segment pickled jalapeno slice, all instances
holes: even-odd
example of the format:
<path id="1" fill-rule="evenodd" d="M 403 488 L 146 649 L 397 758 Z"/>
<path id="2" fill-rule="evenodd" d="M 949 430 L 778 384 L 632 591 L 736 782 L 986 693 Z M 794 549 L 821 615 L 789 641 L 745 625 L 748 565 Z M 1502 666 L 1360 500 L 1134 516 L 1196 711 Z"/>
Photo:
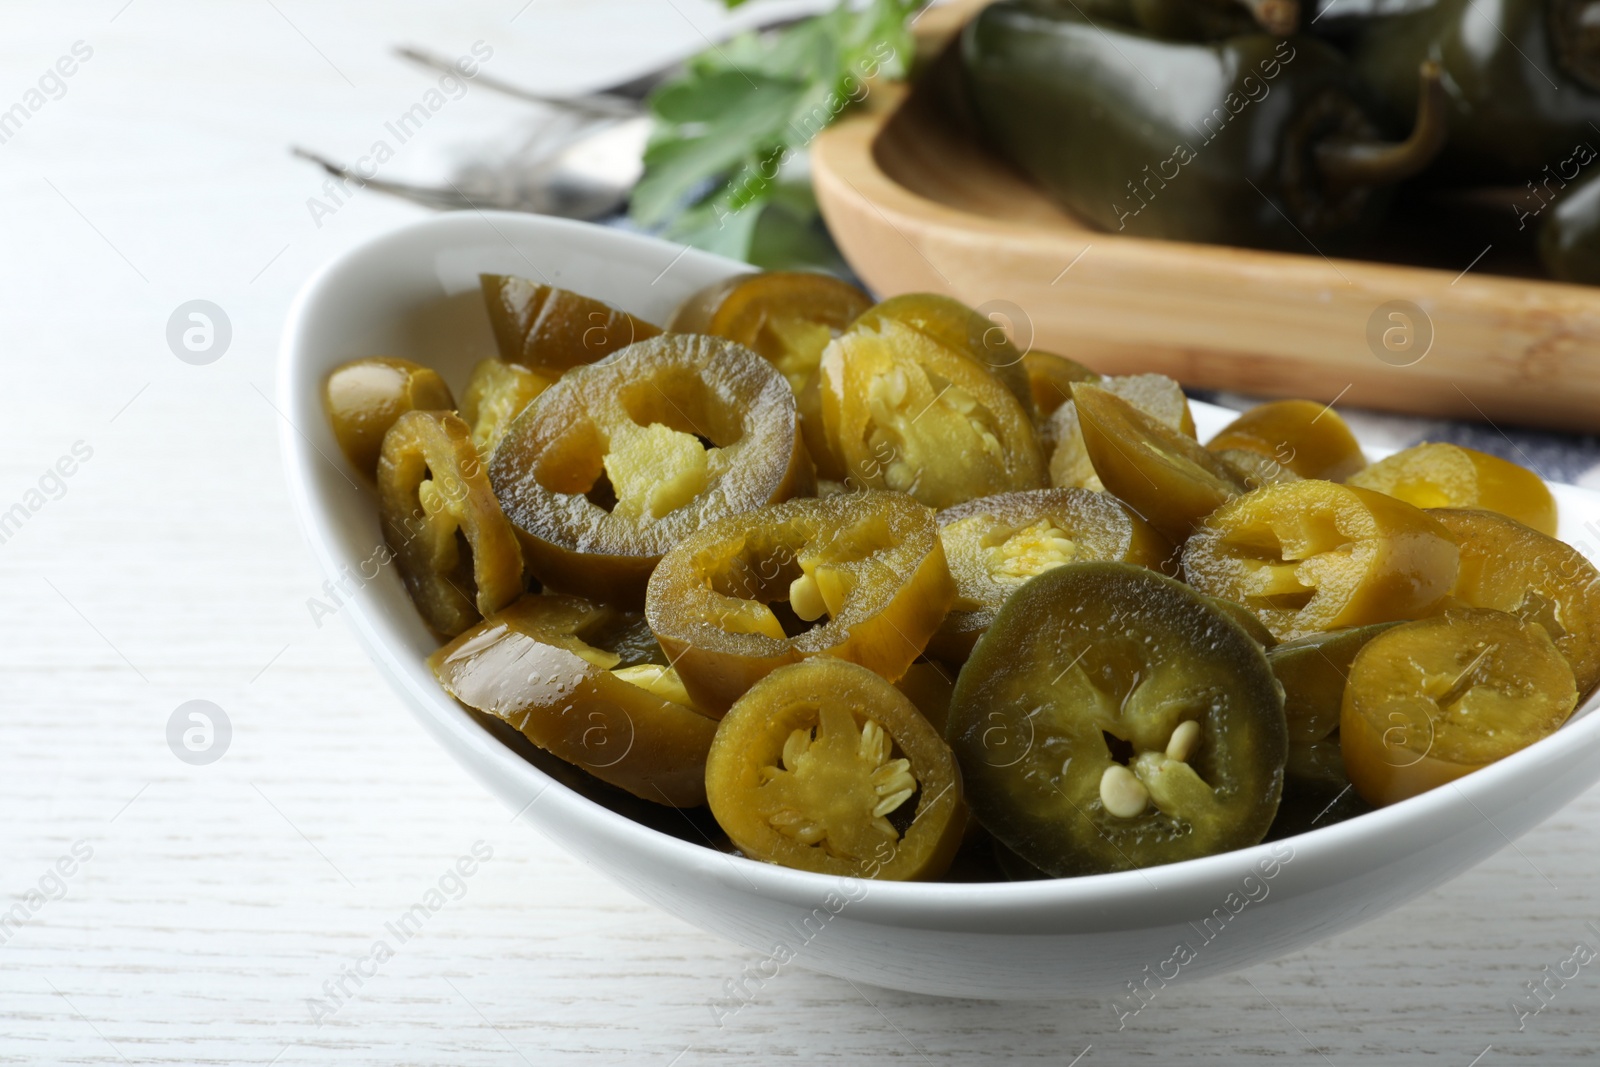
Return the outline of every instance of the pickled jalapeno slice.
<path id="1" fill-rule="evenodd" d="M 1201 519 L 1246 489 L 1242 477 L 1193 438 L 1155 418 L 1109 390 L 1088 384 L 1074 388 L 1074 403 L 1088 456 L 1103 487 L 1131 506 L 1151 524 L 1174 541 L 1182 541 Z"/>
<path id="2" fill-rule="evenodd" d="M 642 799 L 677 807 L 697 806 L 705 802 L 705 763 L 717 722 L 695 711 L 671 668 L 654 662 L 660 655 L 641 654 L 634 639 L 638 618 L 577 597 L 531 593 L 465 632 L 430 656 L 429 664 L 447 692 L 471 708 L 504 720 L 541 748 Z"/>
<path id="3" fill-rule="evenodd" d="M 413 411 L 398 417 L 385 436 L 377 470 L 381 525 L 405 584 L 426 623 L 445 636 L 459 633 L 478 620 L 508 605 L 523 592 L 523 562 L 517 539 L 495 496 L 466 423 L 451 412 Z"/>
<path id="4" fill-rule="evenodd" d="M 1576 707 L 1577 693 L 1571 668 L 1541 627 L 1496 610 L 1464 609 L 1394 627 L 1367 643 L 1354 660 L 1343 700 L 1339 734 L 1345 769 L 1356 791 L 1369 803 L 1379 807 L 1402 800 L 1464 776 L 1553 733 Z"/>
<path id="5" fill-rule="evenodd" d="M 350 464 L 368 478 L 375 477 L 384 436 L 399 416 L 411 410 L 453 410 L 456 405 L 449 388 L 435 371 L 406 360 L 382 356 L 353 360 L 336 367 L 324 384 L 323 401 L 336 439 Z"/>
<path id="6" fill-rule="evenodd" d="M 1337 730 L 1328 738 L 1316 741 L 1290 741 L 1285 769 L 1284 791 L 1277 815 L 1267 835 L 1268 840 L 1280 839 L 1334 824 L 1374 810 L 1354 789 L 1345 773 L 1338 735 Z"/>
<path id="7" fill-rule="evenodd" d="M 895 685 L 924 716 L 942 739 L 948 718 L 950 703 L 958 670 L 930 659 L 920 659 L 911 665 Z"/>
<path id="8" fill-rule="evenodd" d="M 1398 623 L 1379 623 L 1314 634 L 1268 648 L 1268 661 L 1285 692 L 1285 710 L 1291 743 L 1321 742 L 1334 735 L 1338 729 L 1344 692 L 1352 662 L 1367 642 Z"/>
<path id="9" fill-rule="evenodd" d="M 1105 488 L 1095 470 L 1085 442 L 1076 405 L 1070 401 L 1058 407 L 1040 436 L 1049 446 L 1049 468 L 1051 484 L 1058 487 L 1076 487 L 1100 490 Z M 1195 429 L 1187 398 L 1176 381 L 1159 373 L 1102 378 L 1093 384 L 1119 397 L 1158 422 L 1188 437 L 1194 437 Z"/>
<path id="10" fill-rule="evenodd" d="M 1269 651 L 1276 647 L 1279 643 L 1275 637 L 1256 614 L 1248 608 L 1234 600 L 1201 594 L 1206 601 L 1240 625 L 1256 642 Z"/>
<path id="11" fill-rule="evenodd" d="M 819 379 L 822 423 L 830 450 L 843 465 L 848 480 L 864 488 L 904 491 L 930 507 L 941 508 L 995 493 L 1044 487 L 1046 469 L 1029 418 L 1015 396 L 977 360 L 894 318 L 879 317 L 872 326 L 859 323 L 829 345 L 823 354 Z"/>
<path id="12" fill-rule="evenodd" d="M 792 392 L 773 366 L 749 349 L 722 339 L 698 335 L 666 335 L 636 344 L 592 365 L 572 369 L 531 403 L 507 430 L 489 464 L 489 480 L 521 536 L 531 571 L 548 587 L 628 607 L 642 606 L 646 581 L 663 553 L 703 524 L 811 490 L 811 468 L 799 435 Z"/>
<path id="13" fill-rule="evenodd" d="M 1303 478 L 1342 481 L 1366 466 L 1366 461 L 1358 442 L 1343 419 L 1328 406 L 1308 400 L 1290 399 L 1261 404 L 1241 414 L 1208 442 L 1207 447 L 1213 451 L 1240 450 L 1267 457 Z"/>
<path id="14" fill-rule="evenodd" d="M 856 492 L 819 499 L 798 499 L 714 521 L 687 536 L 662 558 L 649 583 L 645 612 L 650 626 L 700 708 L 719 715 L 758 680 L 783 665 L 820 655 L 853 661 L 895 682 L 922 652 L 954 599 L 955 591 L 932 512 L 901 493 Z"/>
<path id="15" fill-rule="evenodd" d="M 1117 560 L 1159 569 L 1175 552 L 1166 539 L 1112 497 L 1082 489 L 1048 489 L 998 495 L 968 502 L 939 513 L 940 537 L 957 590 L 956 599 L 929 648 L 934 655 L 957 663 L 965 660 L 981 633 L 989 627 L 1002 605 L 1025 581 L 1054 567 L 1081 560 Z"/>
<path id="16" fill-rule="evenodd" d="M 479 279 L 501 359 L 556 378 L 569 368 L 598 361 L 610 353 L 661 333 L 660 328 L 600 301 L 570 291 L 512 276 L 484 274 Z"/>
<path id="17" fill-rule="evenodd" d="M 1080 382 L 1096 382 L 1102 380 L 1099 374 L 1065 356 L 1040 350 L 1031 350 L 1023 355 L 1022 365 L 1027 376 L 1033 401 L 1035 417 L 1042 429 L 1049 421 L 1051 415 L 1070 399 L 1072 386 Z"/>
<path id="18" fill-rule="evenodd" d="M 729 711 L 718 727 L 706 765 L 705 782 L 709 804 L 718 823 L 740 849 L 756 859 L 806 871 L 848 877 L 900 880 L 937 877 L 951 865 L 966 823 L 959 770 L 949 748 L 908 698 L 883 678 L 862 667 L 838 660 L 816 659 L 778 669 L 752 687 Z"/>
<path id="19" fill-rule="evenodd" d="M 1501 610 L 1542 626 L 1572 666 L 1580 695 L 1587 696 L 1600 684 L 1600 570 L 1575 548 L 1498 513 L 1480 510 L 1436 509 L 1427 513 L 1447 528 L 1461 544 L 1461 563 L 1453 595 L 1471 607 Z"/>
<path id="20" fill-rule="evenodd" d="M 1132 869 L 1199 857 L 1258 843 L 1278 808 L 1287 748 L 1282 696 L 1261 648 L 1238 624 L 1181 583 L 1130 563 L 1088 562 L 1059 567 L 1027 582 L 1007 602 L 963 669 L 957 683 L 947 735 L 959 759 L 971 812 L 999 841 L 1039 869 L 1058 877 Z"/>
<path id="21" fill-rule="evenodd" d="M 1301 480 L 1301 476 L 1265 454 L 1241 449 L 1214 449 L 1216 456 L 1233 469 L 1249 491 L 1265 485 L 1280 484 Z"/>
<path id="22" fill-rule="evenodd" d="M 1349 484 L 1385 493 L 1422 508 L 1466 508 L 1498 512 L 1553 538 L 1557 528 L 1557 507 L 1549 488 L 1539 476 L 1518 465 L 1489 454 L 1449 444 L 1436 443 L 1413 446 L 1384 459 L 1347 479 Z"/>
<path id="23" fill-rule="evenodd" d="M 1199 591 L 1237 601 L 1254 611 L 1276 637 L 1284 641 L 1345 627 L 1418 618 L 1429 613 L 1449 594 L 1455 582 L 1459 555 L 1454 537 L 1438 521 L 1406 503 L 1372 491 L 1325 481 L 1308 480 L 1259 488 L 1220 507 L 1206 518 L 1185 545 L 1182 558 L 1186 580 Z"/>
<path id="24" fill-rule="evenodd" d="M 772 271 L 737 275 L 693 294 L 674 314 L 666 326 L 669 332 L 710 334 L 738 342 L 762 355 L 777 367 L 799 395 L 816 371 L 824 347 L 871 306 L 871 298 L 854 285 L 820 273 Z"/>
<path id="25" fill-rule="evenodd" d="M 486 461 L 511 423 L 534 399 L 552 384 L 552 379 L 521 366 L 493 358 L 482 360 L 475 366 L 463 396 L 460 414 L 472 429 L 472 438 Z"/>
<path id="26" fill-rule="evenodd" d="M 938 294 L 912 293 L 893 297 L 871 307 L 857 318 L 857 325 L 870 329 L 879 328 L 884 320 L 891 320 L 917 330 L 954 351 L 962 353 L 998 378 L 1031 416 L 1033 391 L 1024 361 L 1024 353 L 1011 341 L 1000 323 L 979 313 L 958 300 Z"/>

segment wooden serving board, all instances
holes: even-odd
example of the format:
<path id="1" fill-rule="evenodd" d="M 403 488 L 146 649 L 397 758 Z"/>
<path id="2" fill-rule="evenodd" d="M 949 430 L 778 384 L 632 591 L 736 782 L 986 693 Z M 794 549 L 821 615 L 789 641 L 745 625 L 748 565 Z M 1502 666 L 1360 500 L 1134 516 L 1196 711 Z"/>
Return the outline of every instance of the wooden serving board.
<path id="1" fill-rule="evenodd" d="M 1125 237 L 1093 229 L 1066 213 L 949 117 L 929 92 L 877 86 L 863 106 L 824 132 L 812 146 L 813 184 L 827 225 L 852 268 L 880 297 L 915 291 L 942 292 L 990 312 L 1024 344 L 1061 352 L 1107 373 L 1161 372 L 1192 386 L 1272 396 L 1299 396 L 1406 413 L 1593 432 L 1600 429 L 1600 288 L 1494 275 L 1471 269 L 1441 270 L 1321 256 L 1309 247 L 1304 255 Z M 929 10 L 917 26 L 923 47 L 936 47 L 982 3 L 957 3 Z M 1406 301 L 1422 314 L 1389 306 Z"/>

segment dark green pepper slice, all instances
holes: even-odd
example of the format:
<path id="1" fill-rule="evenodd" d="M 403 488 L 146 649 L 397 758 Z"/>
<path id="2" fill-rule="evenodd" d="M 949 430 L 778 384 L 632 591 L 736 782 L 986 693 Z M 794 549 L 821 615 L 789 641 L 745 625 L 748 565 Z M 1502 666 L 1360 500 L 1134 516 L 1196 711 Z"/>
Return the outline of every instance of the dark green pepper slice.
<path id="1" fill-rule="evenodd" d="M 1291 744 L 1326 740 L 1338 730 L 1344 689 L 1354 657 L 1369 640 L 1396 624 L 1391 622 L 1349 628 L 1311 635 L 1268 649 L 1268 662 L 1285 691 L 1285 710 Z"/>
<path id="2" fill-rule="evenodd" d="M 1287 745 L 1282 695 L 1261 647 L 1239 625 L 1182 583 L 1129 563 L 1089 562 L 1058 567 L 1027 582 L 1007 602 L 958 678 L 947 732 L 961 765 L 973 814 L 999 841 L 1048 874 L 1066 876 L 1140 868 L 1218 853 L 1261 841 L 1278 807 Z"/>
<path id="3" fill-rule="evenodd" d="M 479 277 L 493 331 L 502 359 L 554 377 L 575 366 L 596 362 L 610 353 L 662 333 L 660 328 L 593 298 L 518 277 L 484 274 Z"/>
<path id="4" fill-rule="evenodd" d="M 1222 597 L 1203 595 L 1204 599 L 1237 623 L 1259 644 L 1265 649 L 1270 650 L 1277 646 L 1278 640 L 1252 610 L 1237 601 Z"/>
<path id="5" fill-rule="evenodd" d="M 1561 175 L 1551 188 L 1548 175 L 1581 143 L 1594 138 L 1590 123 L 1600 123 L 1600 34 L 1584 27 L 1594 5 L 1587 0 L 1441 0 L 1430 9 L 1373 22 L 1355 45 L 1351 58 L 1362 79 L 1397 116 L 1410 113 L 1417 101 L 1415 70 L 1425 58 L 1438 61 L 1448 87 L 1448 140 L 1429 179 L 1456 185 L 1502 183 L 1520 188 L 1527 182 L 1544 182 L 1553 193 L 1577 174 Z"/>
<path id="6" fill-rule="evenodd" d="M 1325 249 L 1373 227 L 1385 208 L 1387 187 L 1421 171 L 1437 153 L 1443 136 L 1443 100 L 1435 72 L 1425 74 L 1416 127 L 1405 141 L 1392 144 L 1359 103 L 1363 91 L 1340 52 L 1319 40 L 1298 37 L 1284 41 L 1261 33 L 1205 44 L 1175 42 L 1008 0 L 986 8 L 964 31 L 961 52 L 981 123 L 998 148 L 1074 214 L 1106 230 L 1135 236 L 1305 250 L 1308 240 Z"/>
<path id="7" fill-rule="evenodd" d="M 1336 732 L 1331 738 L 1315 741 L 1290 741 L 1283 794 L 1277 814 L 1267 836 L 1267 840 L 1275 840 L 1327 826 L 1373 810 L 1354 790 L 1345 772 L 1340 744 Z"/>
<path id="8" fill-rule="evenodd" d="M 1199 445 L 1194 439 L 1163 424 L 1116 395 L 1096 385 L 1083 384 L 1074 388 L 1074 402 L 1086 451 L 1104 488 L 1125 502 L 1175 543 L 1183 543 L 1197 522 L 1247 489 L 1242 474 Z"/>

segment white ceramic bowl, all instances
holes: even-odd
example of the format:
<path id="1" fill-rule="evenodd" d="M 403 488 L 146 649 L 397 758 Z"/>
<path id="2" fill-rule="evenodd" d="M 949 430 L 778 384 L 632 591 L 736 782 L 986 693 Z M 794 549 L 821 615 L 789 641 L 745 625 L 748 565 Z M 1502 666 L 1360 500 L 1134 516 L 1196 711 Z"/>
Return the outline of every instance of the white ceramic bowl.
<path id="1" fill-rule="evenodd" d="M 1101 995 L 1112 1005 L 1136 1006 L 1128 985 L 1220 974 L 1284 954 L 1388 911 L 1476 864 L 1560 808 L 1600 777 L 1600 715 L 1581 715 L 1553 736 L 1449 787 L 1280 843 L 1146 870 L 1062 880 L 993 884 L 852 883 L 749 861 L 646 827 L 557 782 L 443 693 L 423 661 L 435 646 L 392 568 L 385 567 L 343 610 L 368 652 L 425 727 L 492 792 L 575 853 L 645 900 L 773 959 L 767 969 L 789 963 L 875 985 L 940 995 L 1003 999 Z M 479 271 L 538 276 L 660 322 L 685 295 L 744 266 L 613 229 L 525 215 L 459 213 L 430 219 L 368 242 L 326 265 L 305 284 L 290 313 L 282 343 L 278 402 L 292 421 L 281 441 L 290 493 L 311 547 L 330 579 L 359 575 L 381 541 L 372 494 L 345 467 L 319 404 L 320 383 L 336 363 L 384 353 L 434 365 L 459 389 L 472 362 L 493 349 L 478 293 Z M 1600 495 L 1555 485 L 1562 514 L 1561 535 L 1594 557 L 1600 540 Z M 1216 431 L 1229 417 L 1219 408 L 1196 404 L 1201 435 Z"/>

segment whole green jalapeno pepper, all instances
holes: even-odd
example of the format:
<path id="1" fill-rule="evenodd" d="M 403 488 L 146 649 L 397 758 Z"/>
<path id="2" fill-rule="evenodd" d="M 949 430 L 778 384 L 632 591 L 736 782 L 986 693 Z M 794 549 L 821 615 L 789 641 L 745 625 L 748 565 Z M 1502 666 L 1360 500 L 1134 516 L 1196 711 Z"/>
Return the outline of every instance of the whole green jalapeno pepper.
<path id="1" fill-rule="evenodd" d="M 1590 176 L 1575 186 L 1544 217 L 1539 230 L 1539 252 L 1547 271 L 1558 280 L 1588 284 L 1600 284 L 1600 176 Z M 1591 151 L 1588 157 L 1591 161 L 1595 154 Z"/>
<path id="2" fill-rule="evenodd" d="M 1192 41 L 1216 40 L 1258 31 L 1281 37 L 1291 36 L 1300 27 L 1300 0 L 1129 0 L 1132 25 L 1163 38 Z"/>
<path id="3" fill-rule="evenodd" d="M 1359 37 L 1352 50 L 1352 62 L 1363 79 L 1396 116 L 1408 113 L 1418 98 L 1413 76 L 1417 63 L 1429 58 L 1440 63 L 1449 93 L 1449 139 L 1428 179 L 1444 185 L 1527 184 L 1537 193 L 1560 191 L 1574 176 L 1557 173 L 1581 142 L 1595 143 L 1591 123 L 1600 124 L 1600 4 L 1593 0 L 1440 0 L 1433 8 L 1372 22 Z"/>
<path id="4" fill-rule="evenodd" d="M 1436 70 L 1423 62 L 1412 70 L 1423 86 L 1414 130 L 1403 142 L 1389 142 L 1363 106 L 1353 71 L 1335 48 L 1312 38 L 1254 34 L 1206 43 L 1168 41 L 1137 30 L 1090 22 L 1025 0 L 1005 0 L 984 10 L 964 31 L 961 53 L 980 122 L 999 149 L 1074 214 L 1107 230 L 1135 236 L 1289 249 L 1340 247 L 1376 223 L 1385 206 L 1387 187 L 1421 171 L 1438 152 L 1443 136 L 1444 101 Z"/>

